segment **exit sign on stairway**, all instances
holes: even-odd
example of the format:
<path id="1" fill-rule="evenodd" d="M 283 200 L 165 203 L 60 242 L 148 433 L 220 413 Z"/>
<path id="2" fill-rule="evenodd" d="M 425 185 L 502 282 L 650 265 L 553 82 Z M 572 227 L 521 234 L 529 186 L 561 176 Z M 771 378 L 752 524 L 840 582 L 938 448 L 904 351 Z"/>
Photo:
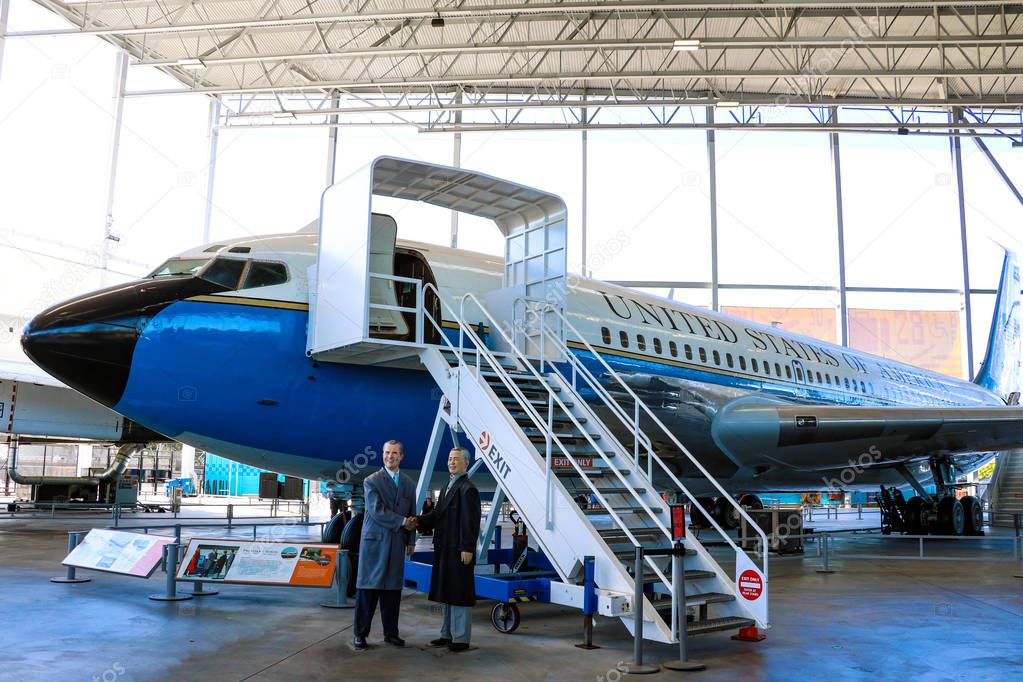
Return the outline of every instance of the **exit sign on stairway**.
<path id="1" fill-rule="evenodd" d="M 561 456 L 563 457 L 552 457 L 552 469 L 563 469 L 570 470 L 574 468 L 569 458 Z M 592 469 L 592 457 L 576 457 L 575 460 L 576 464 L 582 469 Z"/>

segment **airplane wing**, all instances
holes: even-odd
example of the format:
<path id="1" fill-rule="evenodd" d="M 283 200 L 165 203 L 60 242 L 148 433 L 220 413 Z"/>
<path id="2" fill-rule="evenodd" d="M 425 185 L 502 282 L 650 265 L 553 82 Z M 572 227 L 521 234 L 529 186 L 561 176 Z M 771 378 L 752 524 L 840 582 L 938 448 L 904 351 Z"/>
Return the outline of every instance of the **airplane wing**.
<path id="1" fill-rule="evenodd" d="M 1007 406 L 946 408 L 918 407 L 832 406 L 797 405 L 749 395 L 732 401 L 718 411 L 712 422 L 712 436 L 720 448 L 740 466 L 754 467 L 776 465 L 802 470 L 827 470 L 857 462 L 865 452 L 878 464 L 902 462 L 928 455 L 995 451 L 1023 445 L 1023 407 Z"/>
<path id="2" fill-rule="evenodd" d="M 0 439 L 14 435 L 52 438 L 81 439 L 106 442 L 167 440 L 166 438 L 145 428 L 70 388 L 30 362 L 0 360 Z"/>
<path id="3" fill-rule="evenodd" d="M 59 381 L 31 362 L 24 362 L 5 360 L 0 360 L 0 380 L 9 380 L 36 384 L 40 385 L 67 388 L 63 383 Z"/>

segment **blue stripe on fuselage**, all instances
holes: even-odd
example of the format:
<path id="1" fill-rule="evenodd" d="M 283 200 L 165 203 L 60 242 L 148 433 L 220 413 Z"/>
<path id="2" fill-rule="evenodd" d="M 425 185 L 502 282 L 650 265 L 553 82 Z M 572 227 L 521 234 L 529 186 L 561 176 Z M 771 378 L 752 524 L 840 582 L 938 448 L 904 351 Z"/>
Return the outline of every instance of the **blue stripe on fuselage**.
<path id="1" fill-rule="evenodd" d="M 137 343 L 126 389 L 115 410 L 171 437 L 184 432 L 204 434 L 249 448 L 291 454 L 334 462 L 349 460 L 367 448 L 378 454 L 385 439 L 396 438 L 405 442 L 406 467 L 421 466 L 439 399 L 438 389 L 427 372 L 331 363 L 317 363 L 305 355 L 308 312 L 266 307 L 182 301 L 167 307 L 149 322 Z M 371 465 L 380 466 L 379 453 Z"/>

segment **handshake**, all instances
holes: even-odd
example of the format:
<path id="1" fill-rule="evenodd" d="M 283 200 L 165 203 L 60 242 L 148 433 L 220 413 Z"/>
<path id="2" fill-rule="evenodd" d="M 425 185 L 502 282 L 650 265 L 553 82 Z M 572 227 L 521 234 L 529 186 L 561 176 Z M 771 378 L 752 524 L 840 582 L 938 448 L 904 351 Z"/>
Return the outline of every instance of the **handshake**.
<path id="1" fill-rule="evenodd" d="M 419 524 L 419 519 L 415 516 L 410 516 L 406 518 L 403 528 L 408 531 L 412 531 L 416 530 Z"/>

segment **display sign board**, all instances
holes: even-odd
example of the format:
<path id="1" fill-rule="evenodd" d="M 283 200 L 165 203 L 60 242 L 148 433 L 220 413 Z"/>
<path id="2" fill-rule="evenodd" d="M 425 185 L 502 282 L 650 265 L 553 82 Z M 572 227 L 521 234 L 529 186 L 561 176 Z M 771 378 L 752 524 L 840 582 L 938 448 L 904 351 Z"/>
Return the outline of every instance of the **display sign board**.
<path id="1" fill-rule="evenodd" d="M 194 538 L 189 541 L 176 578 L 185 581 L 205 581 L 226 583 L 330 587 L 334 578 L 337 545 Z"/>
<path id="2" fill-rule="evenodd" d="M 671 511 L 672 535 L 673 540 L 681 540 L 685 538 L 686 528 L 685 506 L 680 504 L 674 504 L 669 506 Z"/>
<path id="3" fill-rule="evenodd" d="M 766 581 L 763 574 L 742 550 L 736 552 L 735 583 L 735 591 L 737 599 L 749 608 L 761 627 L 765 627 L 768 622 L 767 604 L 768 600 L 768 590 Z"/>
<path id="4" fill-rule="evenodd" d="M 85 537 L 63 561 L 63 565 L 144 578 L 149 578 L 162 560 L 163 546 L 174 542 L 174 537 L 151 535 L 122 531 L 99 529 L 92 529 Z"/>

